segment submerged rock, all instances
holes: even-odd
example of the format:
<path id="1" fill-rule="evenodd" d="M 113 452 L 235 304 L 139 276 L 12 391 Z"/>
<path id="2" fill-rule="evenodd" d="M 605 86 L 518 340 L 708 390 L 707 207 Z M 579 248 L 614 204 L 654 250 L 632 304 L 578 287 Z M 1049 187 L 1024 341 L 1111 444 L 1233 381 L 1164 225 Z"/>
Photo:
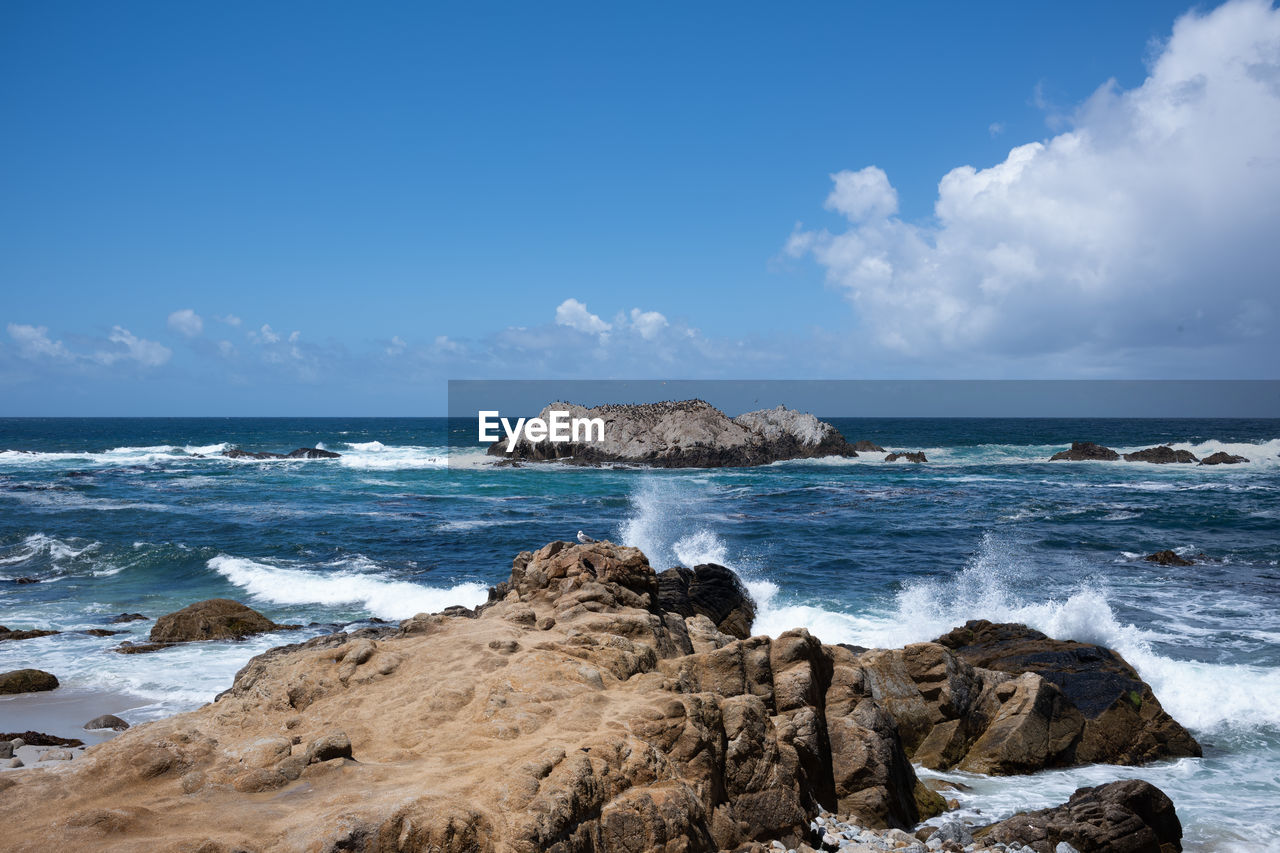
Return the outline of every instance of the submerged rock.
<path id="1" fill-rule="evenodd" d="M 150 618 L 140 613 L 123 613 L 110 620 L 113 624 L 130 622 L 135 621 L 145 621 Z"/>
<path id="2" fill-rule="evenodd" d="M 170 643 L 209 640 L 235 640 L 262 633 L 299 627 L 295 625 L 278 625 L 263 615 L 240 603 L 229 599 L 209 599 L 188 606 L 176 612 L 159 617 L 150 632 L 151 643 Z"/>
<path id="3" fill-rule="evenodd" d="M 1200 465 L 1236 464 L 1247 463 L 1251 460 L 1242 456 L 1219 451 L 1214 453 L 1200 461 Z"/>
<path id="4" fill-rule="evenodd" d="M 1054 853 L 1060 844 L 1066 843 L 1081 853 L 1176 853 L 1181 850 L 1182 828 L 1171 800 L 1159 789 L 1143 780 L 1125 780 L 1077 790 L 1064 805 L 1019 815 L 976 830 L 973 837 L 980 843 L 1021 844 L 1039 853 Z"/>
<path id="5" fill-rule="evenodd" d="M 10 629 L 4 626 L 0 626 L 0 641 L 30 639 L 59 634 L 61 632 L 54 630 L 33 629 L 25 630 L 18 630 Z"/>
<path id="6" fill-rule="evenodd" d="M 287 456 L 288 458 L 325 459 L 339 458 L 341 454 L 331 451 L 310 447 L 294 449 Z"/>
<path id="7" fill-rule="evenodd" d="M 703 400 L 603 406 L 592 408 L 558 402 L 545 407 L 538 417 L 547 419 L 551 411 L 566 411 L 569 418 L 598 418 L 604 421 L 604 440 L 555 442 L 546 439 L 532 442 L 522 436 L 508 454 L 506 437 L 489 446 L 487 454 L 511 461 L 518 460 L 538 461 L 561 460 L 590 465 L 621 463 L 674 468 L 756 466 L 783 460 L 841 456 L 852 457 L 858 454 L 835 427 L 811 415 L 779 407 L 744 414 L 732 419 Z"/>
<path id="8" fill-rule="evenodd" d="M 0 673 L 0 694 L 14 694 L 50 691 L 59 688 L 59 681 L 53 674 L 37 669 L 22 669 Z"/>
<path id="9" fill-rule="evenodd" d="M 1073 442 L 1069 450 L 1061 451 L 1050 457 L 1050 461 L 1114 461 L 1120 459 L 1120 455 L 1116 451 L 1092 442 Z"/>
<path id="10" fill-rule="evenodd" d="M 1194 561 L 1182 557 L 1175 552 L 1167 549 L 1147 555 L 1143 558 L 1145 561 L 1156 563 L 1163 566 L 1169 566 L 1184 567 L 1194 565 Z"/>
<path id="11" fill-rule="evenodd" d="M 928 461 L 923 452 L 892 452 L 887 455 L 884 460 L 886 462 L 895 462 L 899 460 L 904 460 L 915 463 L 923 463 Z"/>
<path id="12" fill-rule="evenodd" d="M 1124 460 L 1158 464 L 1168 464 L 1173 463 L 1182 464 L 1195 463 L 1199 461 L 1195 455 L 1186 450 L 1176 450 L 1166 445 L 1156 446 L 1131 453 L 1124 454 Z"/>

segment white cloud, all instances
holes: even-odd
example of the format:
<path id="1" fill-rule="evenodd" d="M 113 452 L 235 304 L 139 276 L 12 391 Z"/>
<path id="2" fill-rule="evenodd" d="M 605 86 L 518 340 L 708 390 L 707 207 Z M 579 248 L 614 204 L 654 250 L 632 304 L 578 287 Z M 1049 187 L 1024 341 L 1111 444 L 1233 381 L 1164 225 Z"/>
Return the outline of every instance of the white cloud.
<path id="1" fill-rule="evenodd" d="M 407 346 L 406 342 L 398 335 L 393 337 L 385 348 L 385 353 L 390 356 L 397 355 L 404 352 Z"/>
<path id="2" fill-rule="evenodd" d="M 661 313 L 654 311 L 643 312 L 638 308 L 633 308 L 630 313 L 630 324 L 645 340 L 654 340 L 669 324 L 667 318 Z"/>
<path id="3" fill-rule="evenodd" d="M 168 318 L 168 324 L 169 328 L 189 338 L 199 337 L 203 330 L 203 320 L 193 309 L 183 309 L 171 313 Z"/>
<path id="4" fill-rule="evenodd" d="M 257 331 L 250 330 L 248 336 L 253 342 L 268 345 L 278 343 L 281 339 L 279 335 L 273 330 L 269 324 L 265 324 Z"/>
<path id="5" fill-rule="evenodd" d="M 60 342 L 49 339 L 47 327 L 8 323 L 7 332 L 17 345 L 19 355 L 23 358 L 31 360 L 46 358 L 63 361 L 73 360 L 75 356 Z"/>
<path id="6" fill-rule="evenodd" d="M 230 358 L 235 356 L 237 351 L 234 345 L 228 340 L 221 340 L 218 344 L 218 354 L 224 358 Z"/>
<path id="7" fill-rule="evenodd" d="M 995 137 L 1003 133 L 1005 129 L 1005 125 L 1000 122 L 994 122 L 989 125 L 988 130 L 991 137 Z"/>
<path id="8" fill-rule="evenodd" d="M 557 307 L 555 315 L 556 324 L 573 328 L 588 334 L 601 334 L 611 330 L 611 324 L 603 320 L 598 316 L 589 312 L 586 305 L 573 298 L 568 298 Z"/>
<path id="9" fill-rule="evenodd" d="M 82 364 L 93 363 L 104 365 L 132 361 L 146 367 L 157 367 L 166 363 L 173 353 L 170 349 L 156 342 L 139 338 L 120 326 L 114 326 L 106 341 L 117 346 L 109 349 L 98 349 L 91 353 L 77 353 L 70 350 L 60 341 L 50 340 L 47 327 L 9 323 L 7 327 L 8 333 L 17 345 L 19 356 L 29 360 L 48 360 L 57 362 Z"/>
<path id="10" fill-rule="evenodd" d="M 836 174 L 827 206 L 844 214 L 851 225 L 839 233 L 796 229 L 786 247 L 795 256 L 810 254 L 827 270 L 828 280 L 844 290 L 876 344 L 922 359 L 960 352 L 1041 355 L 1089 348 L 1100 361 L 1119 349 L 1174 347 L 1228 349 L 1259 326 L 1249 318 L 1277 316 L 1276 271 L 1280 265 L 1280 11 L 1259 0 L 1237 0 L 1206 14 L 1190 13 L 1177 20 L 1171 37 L 1155 57 L 1143 85 L 1125 92 L 1109 81 L 1076 110 L 1067 133 L 1013 148 L 1003 162 L 989 168 L 957 167 L 941 178 L 935 208 L 936 224 L 911 224 L 896 217 L 896 192 L 876 167 Z"/>
<path id="11" fill-rule="evenodd" d="M 107 340 L 123 347 L 123 350 L 101 351 L 94 354 L 93 358 L 103 364 L 110 364 L 122 361 L 133 360 L 146 367 L 157 367 L 167 362 L 173 353 L 170 349 L 156 342 L 138 338 L 126 329 L 118 325 L 113 328 Z"/>
<path id="12" fill-rule="evenodd" d="M 854 222 L 892 216 L 898 212 L 898 197 L 883 169 L 873 166 L 869 166 L 856 172 L 845 170 L 831 176 L 835 186 L 824 204 L 827 209 L 839 212 Z"/>
<path id="13" fill-rule="evenodd" d="M 221 316 L 217 316 L 214 318 L 225 324 L 235 327 L 239 327 L 242 322 L 241 318 L 233 314 L 228 314 Z"/>

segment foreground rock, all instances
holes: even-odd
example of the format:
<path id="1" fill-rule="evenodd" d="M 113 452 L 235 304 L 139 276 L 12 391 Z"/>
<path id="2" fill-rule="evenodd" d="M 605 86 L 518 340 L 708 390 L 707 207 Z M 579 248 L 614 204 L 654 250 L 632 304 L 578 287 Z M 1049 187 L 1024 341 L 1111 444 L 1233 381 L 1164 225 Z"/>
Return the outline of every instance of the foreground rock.
<path id="1" fill-rule="evenodd" d="M 1235 464 L 1248 463 L 1249 459 L 1239 455 L 1229 454 L 1222 451 L 1214 453 L 1200 461 L 1201 465 Z"/>
<path id="2" fill-rule="evenodd" d="M 55 676 L 47 672 L 35 669 L 22 669 L 0 673 L 0 694 L 15 694 L 50 691 L 58 688 L 59 682 Z"/>
<path id="3" fill-rule="evenodd" d="M 873 651 L 827 645 L 799 629 L 776 637 L 752 636 L 741 590 L 712 565 L 658 576 L 640 551 L 603 542 L 580 545 L 557 542 L 515 558 L 510 576 L 478 611 L 461 608 L 273 649 L 251 660 L 216 701 L 198 710 L 130 729 L 91 749 L 59 773 L 19 773 L 0 799 L 7 850 L 44 851 L 53 836 L 64 849 L 125 850 L 491 851 L 495 853 L 736 850 L 777 839 L 794 848 L 810 837 L 809 821 L 822 810 L 849 815 L 863 828 L 910 829 L 944 805 L 916 779 L 908 755 L 946 712 L 990 727 L 1047 697 L 1065 712 L 1070 700 L 1046 676 L 979 669 L 940 643 Z M 1029 741 L 1031 728 L 1004 727 L 1014 740 Z M 741 639 L 719 629 L 743 624 Z M 998 743 L 981 754 L 1001 755 Z"/>
<path id="4" fill-rule="evenodd" d="M 263 615 L 240 603 L 229 599 L 209 599 L 188 606 L 176 612 L 159 617 L 150 632 L 150 642 L 161 644 L 210 640 L 236 640 L 257 634 L 297 627 L 297 625 L 278 625 Z"/>
<path id="5" fill-rule="evenodd" d="M 1182 828 L 1171 800 L 1155 786 L 1140 780 L 1128 780 L 1077 790 L 1065 805 L 1016 816 L 973 832 L 979 843 L 1020 843 L 1040 853 L 1054 853 L 1059 844 L 1066 843 L 1081 853 L 1176 853 L 1181 850 Z"/>
<path id="6" fill-rule="evenodd" d="M 505 437 L 489 447 L 487 454 L 509 460 L 545 461 L 561 460 L 588 465 L 618 463 L 677 468 L 756 466 L 784 460 L 835 456 L 854 457 L 858 454 L 835 427 L 810 415 L 780 407 L 744 414 L 732 419 L 703 400 L 630 405 L 605 405 L 590 409 L 569 403 L 554 403 L 543 409 L 539 416 L 546 420 L 552 410 L 568 412 L 569 418 L 600 418 L 605 422 L 604 441 L 532 442 L 522 437 L 508 454 Z"/>
<path id="7" fill-rule="evenodd" d="M 1188 450 L 1176 450 L 1166 445 L 1162 445 L 1123 455 L 1125 460 L 1151 463 L 1156 464 L 1182 464 L 1195 463 L 1199 461 L 1197 457 Z"/>
<path id="8" fill-rule="evenodd" d="M 1120 455 L 1112 449 L 1090 442 L 1073 442 L 1070 449 L 1056 453 L 1050 457 L 1050 461 L 1114 461 L 1120 459 Z"/>
<path id="9" fill-rule="evenodd" d="M 993 775 L 1008 775 L 1089 763 L 1139 764 L 1160 759 L 1202 754 L 1196 741 L 1162 709 L 1148 686 L 1114 651 L 1090 644 L 1052 640 L 1026 626 L 973 621 L 930 643 L 913 644 L 898 650 L 872 650 L 860 656 L 874 697 L 894 717 L 905 748 L 914 761 L 937 770 L 957 769 Z"/>
<path id="10" fill-rule="evenodd" d="M 1167 549 L 1147 555 L 1143 558 L 1145 561 L 1156 563 L 1163 566 L 1185 567 L 1194 565 L 1194 561 L 1182 557 L 1172 550 Z"/>

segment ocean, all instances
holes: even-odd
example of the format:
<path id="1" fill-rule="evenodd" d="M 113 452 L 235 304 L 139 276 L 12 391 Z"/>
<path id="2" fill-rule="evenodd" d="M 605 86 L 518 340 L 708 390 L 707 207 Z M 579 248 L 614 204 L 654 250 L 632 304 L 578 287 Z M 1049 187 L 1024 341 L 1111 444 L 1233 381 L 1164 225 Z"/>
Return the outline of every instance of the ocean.
<path id="1" fill-rule="evenodd" d="M 886 647 L 930 639 L 972 618 L 1023 622 L 1052 636 L 1106 644 L 1122 653 L 1151 685 L 1164 707 L 1202 741 L 1205 756 L 1137 768 L 1097 766 L 1002 779 L 943 773 L 970 786 L 960 797 L 962 813 L 986 820 L 1062 802 L 1076 787 L 1121 778 L 1146 778 L 1174 798 L 1190 850 L 1280 850 L 1280 420 L 830 419 L 851 440 L 870 439 L 892 450 L 924 450 L 928 464 L 884 463 L 881 454 L 736 469 L 670 471 L 589 469 L 560 465 L 495 468 L 481 452 L 449 450 L 449 431 L 473 431 L 474 423 L 433 419 L 199 419 L 0 419 L 0 623 L 11 628 L 54 628 L 66 634 L 0 644 L 0 671 L 31 666 L 54 672 L 68 690 L 111 690 L 141 697 L 126 717 L 137 722 L 200 706 L 229 685 L 237 669 L 261 650 L 373 618 L 391 620 L 485 600 L 487 586 L 507 577 L 514 554 L 584 532 L 643 548 L 656 568 L 718 561 L 741 573 L 761 608 L 755 631 L 770 634 L 805 626 L 824 641 Z M 108 624 L 120 612 L 157 616 L 210 596 L 240 599 L 276 621 L 309 627 L 237 643 L 192 644 L 142 656 L 110 651 L 123 639 L 141 639 L 152 623 Z M 1210 467 L 1118 462 L 1048 463 L 1048 457 L 1074 440 L 1091 440 L 1125 452 L 1165 442 L 1203 457 L 1219 449 L 1249 457 L 1249 464 Z M 229 447 L 280 452 L 315 445 L 343 454 L 338 460 L 231 461 L 216 454 Z M 1140 557 L 1168 547 L 1197 561 L 1191 568 L 1162 567 Z M 104 638 L 74 632 L 106 627 L 132 632 Z"/>

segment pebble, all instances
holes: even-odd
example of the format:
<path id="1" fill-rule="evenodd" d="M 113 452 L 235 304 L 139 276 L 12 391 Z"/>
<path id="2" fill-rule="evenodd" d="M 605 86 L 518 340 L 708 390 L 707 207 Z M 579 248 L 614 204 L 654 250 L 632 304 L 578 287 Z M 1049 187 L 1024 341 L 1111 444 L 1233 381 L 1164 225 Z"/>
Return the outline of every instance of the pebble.
<path id="1" fill-rule="evenodd" d="M 15 757 L 8 759 L 4 766 L 11 768 L 16 768 L 23 767 L 24 765 L 20 758 Z"/>

